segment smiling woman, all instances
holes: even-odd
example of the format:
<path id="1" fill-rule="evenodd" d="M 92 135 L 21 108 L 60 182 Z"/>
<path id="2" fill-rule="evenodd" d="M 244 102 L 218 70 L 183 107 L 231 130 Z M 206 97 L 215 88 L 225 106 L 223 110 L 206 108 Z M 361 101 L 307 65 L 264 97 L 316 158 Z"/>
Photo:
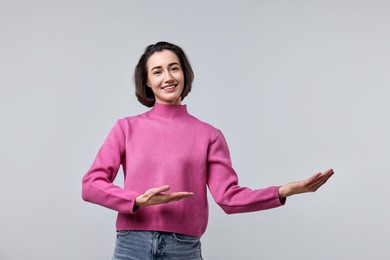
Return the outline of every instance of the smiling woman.
<path id="1" fill-rule="evenodd" d="M 218 205 L 228 214 L 258 211 L 278 207 L 284 205 L 287 197 L 296 194 L 315 191 L 325 183 L 333 174 L 333 170 L 315 174 L 306 180 L 254 190 L 238 186 L 238 177 L 232 166 L 227 143 L 221 131 L 189 114 L 186 106 L 180 103 L 190 92 L 193 79 L 193 73 L 187 58 L 180 47 L 166 42 L 160 42 L 147 48 L 136 67 L 134 77 L 138 101 L 152 109 L 140 115 L 127 117 L 117 121 L 100 150 L 93 164 L 83 178 L 82 199 L 117 211 L 118 215 L 116 224 L 117 236 L 113 259 L 202 259 L 200 238 L 205 232 L 208 221 L 207 187 Z M 125 175 L 123 188 L 113 184 L 121 164 Z"/>
<path id="2" fill-rule="evenodd" d="M 161 81 L 168 80 L 168 82 L 176 80 L 181 79 L 182 87 L 182 91 L 174 91 L 180 93 L 181 101 L 186 97 L 191 90 L 194 77 L 192 68 L 185 53 L 179 46 L 165 42 L 158 42 L 147 47 L 144 53 L 140 58 L 138 63 L 135 68 L 134 77 L 134 82 L 136 91 L 136 95 L 139 101 L 144 105 L 148 107 L 152 107 L 156 101 L 156 97 L 153 89 L 152 82 L 163 84 Z M 163 78 L 161 76 L 167 77 L 171 76 L 173 79 Z"/>
<path id="3" fill-rule="evenodd" d="M 176 54 L 168 50 L 164 50 L 156 53 L 150 57 L 147 63 L 148 79 L 147 84 L 152 90 L 156 100 L 156 102 L 163 104 L 180 105 L 181 103 L 181 95 L 183 91 L 184 85 L 184 75 L 178 58 Z"/>

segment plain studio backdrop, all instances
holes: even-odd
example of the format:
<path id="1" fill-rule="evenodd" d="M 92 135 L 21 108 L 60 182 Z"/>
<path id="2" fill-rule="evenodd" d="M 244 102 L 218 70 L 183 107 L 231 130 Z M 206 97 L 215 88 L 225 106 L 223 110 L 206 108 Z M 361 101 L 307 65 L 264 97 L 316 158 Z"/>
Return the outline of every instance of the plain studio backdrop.
<path id="1" fill-rule="evenodd" d="M 106 260 L 111 258 L 115 240 L 115 211 L 81 201 L 81 179 L 92 163 L 99 148 L 117 119 L 147 111 L 135 98 L 132 77 L 134 66 L 147 45 L 163 40 L 178 44 L 187 52 L 195 72 L 193 91 L 184 101 L 190 113 L 222 130 L 228 141 L 234 166 L 240 178 L 240 185 L 258 188 L 303 179 L 319 171 L 333 168 L 337 174 L 317 193 L 290 197 L 284 207 L 266 211 L 226 216 L 210 197 L 210 219 L 208 228 L 202 239 L 204 259 L 231 260 L 240 259 L 381 260 L 390 259 L 389 190 L 390 170 L 390 1 L 127 1 L 65 0 L 37 1 L 0 0 L 0 112 L 1 123 L 0 260 L 41 259 L 79 259 Z M 120 172 L 117 183 L 123 182 Z"/>

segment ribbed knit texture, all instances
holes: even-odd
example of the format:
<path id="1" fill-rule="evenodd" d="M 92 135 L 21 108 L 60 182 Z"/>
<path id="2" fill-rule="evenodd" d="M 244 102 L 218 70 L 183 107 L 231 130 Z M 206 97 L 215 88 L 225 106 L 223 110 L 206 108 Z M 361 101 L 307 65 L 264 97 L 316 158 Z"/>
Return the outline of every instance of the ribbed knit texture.
<path id="1" fill-rule="evenodd" d="M 141 115 L 123 118 L 117 121 L 98 153 L 94 162 L 83 178 L 82 195 L 84 200 L 104 206 L 118 212 L 116 230 L 152 230 L 172 232 L 201 237 L 205 231 L 208 219 L 207 185 L 216 203 L 228 214 L 255 211 L 273 208 L 285 203 L 279 199 L 277 186 L 254 190 L 238 186 L 238 178 L 232 166 L 227 144 L 223 135 L 218 129 L 197 119 L 188 113 L 186 105 L 164 105 L 156 103 L 151 110 Z M 183 200 L 166 204 L 138 208 L 134 206 L 136 197 L 151 188 L 167 184 L 171 186 L 169 192 L 182 191 L 189 191 L 194 192 L 194 196 Z M 124 187 L 119 187 L 113 184 L 121 164 L 123 166 L 124 182 Z"/>

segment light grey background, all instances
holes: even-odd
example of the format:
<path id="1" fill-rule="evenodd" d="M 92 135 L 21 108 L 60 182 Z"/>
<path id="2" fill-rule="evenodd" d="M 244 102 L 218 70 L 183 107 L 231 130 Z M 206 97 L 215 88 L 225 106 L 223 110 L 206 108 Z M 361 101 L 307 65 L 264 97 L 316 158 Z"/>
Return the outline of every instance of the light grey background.
<path id="1" fill-rule="evenodd" d="M 327 185 L 316 193 L 289 198 L 285 207 L 251 214 L 227 215 L 210 199 L 211 209 L 209 227 L 202 240 L 204 259 L 305 259 L 342 260 L 390 259 L 389 191 L 390 123 L 389 117 L 390 53 L 390 1 L 127 1 L 123 0 L 107 1 L 77 0 L 58 1 L 0 0 L 0 108 L 1 130 L 0 141 L 1 183 L 0 260 L 25 259 L 110 259 L 115 241 L 115 212 L 81 201 L 81 177 L 89 167 L 109 130 L 118 118 L 147 111 L 135 99 L 132 81 L 133 68 L 147 45 L 164 39 L 183 46 L 191 61 L 196 75 L 193 91 L 185 102 L 193 115 L 221 129 L 228 140 L 235 168 L 240 176 L 240 184 L 254 188 L 283 184 L 289 181 L 302 179 L 316 172 L 332 167 L 336 174 Z"/>

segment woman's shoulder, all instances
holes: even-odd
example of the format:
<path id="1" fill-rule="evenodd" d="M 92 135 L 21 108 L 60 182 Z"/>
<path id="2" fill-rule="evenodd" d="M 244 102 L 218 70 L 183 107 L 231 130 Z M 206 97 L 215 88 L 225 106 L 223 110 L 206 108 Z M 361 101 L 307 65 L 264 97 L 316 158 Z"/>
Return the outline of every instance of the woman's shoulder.
<path id="1" fill-rule="evenodd" d="M 124 116 L 118 118 L 115 124 L 120 126 L 123 128 L 127 128 L 131 127 L 131 125 L 136 123 L 137 121 L 142 120 L 142 119 L 146 113 L 147 112 L 139 114 L 134 115 L 130 115 Z"/>
<path id="2" fill-rule="evenodd" d="M 210 123 L 200 119 L 196 117 L 191 115 L 192 119 L 194 123 L 197 127 L 199 129 L 206 132 L 212 136 L 215 136 L 222 132 L 217 128 L 215 126 Z"/>
<path id="3" fill-rule="evenodd" d="M 121 117 L 119 117 L 118 121 L 124 122 L 127 121 L 132 121 L 141 119 L 146 117 L 147 115 L 150 111 L 143 111 L 145 112 L 135 113 L 130 115 L 126 115 Z"/>

